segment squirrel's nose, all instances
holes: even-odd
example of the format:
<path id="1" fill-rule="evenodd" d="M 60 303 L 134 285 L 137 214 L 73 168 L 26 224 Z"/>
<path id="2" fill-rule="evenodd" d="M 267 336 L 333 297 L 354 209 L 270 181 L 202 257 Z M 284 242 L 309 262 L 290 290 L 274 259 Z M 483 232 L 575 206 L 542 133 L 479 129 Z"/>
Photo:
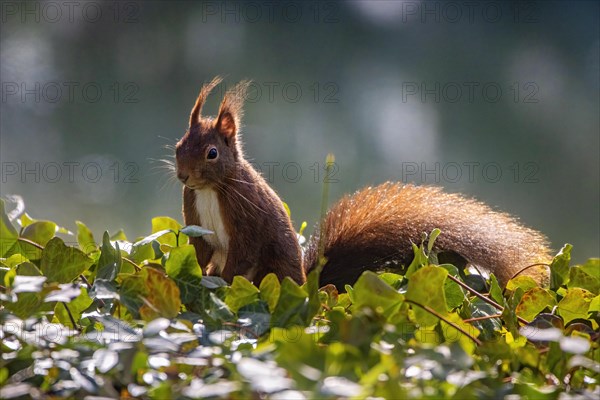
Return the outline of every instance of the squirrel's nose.
<path id="1" fill-rule="evenodd" d="M 180 171 L 177 175 L 178 179 L 183 183 L 187 183 L 185 182 L 189 179 L 189 175 L 181 172 Z"/>

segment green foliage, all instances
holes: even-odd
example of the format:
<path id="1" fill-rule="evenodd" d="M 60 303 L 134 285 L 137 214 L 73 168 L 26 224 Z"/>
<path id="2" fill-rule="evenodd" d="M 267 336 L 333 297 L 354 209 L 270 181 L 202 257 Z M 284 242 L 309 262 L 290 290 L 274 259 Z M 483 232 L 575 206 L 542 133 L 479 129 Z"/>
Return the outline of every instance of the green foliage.
<path id="1" fill-rule="evenodd" d="M 204 276 L 188 238 L 212 234 L 200 226 L 183 227 L 170 217 L 153 218 L 151 234 L 130 243 L 123 232 L 103 233 L 101 243 L 96 243 L 92 232 L 78 220 L 76 236 L 50 221 L 37 221 L 23 214 L 19 231 L 9 220 L 1 204 L 1 226 L 0 290 L 2 335 L 0 369 L 0 397 L 107 398 L 351 398 L 483 398 L 514 396 L 551 399 L 567 395 L 592 397 L 599 389 L 600 264 L 598 258 L 576 266 L 570 266 L 571 245 L 566 245 L 552 262 L 552 283 L 550 289 L 538 287 L 529 277 L 518 276 L 502 291 L 493 275 L 489 281 L 449 264 L 437 265 L 433 244 L 440 232 L 436 230 L 414 247 L 415 257 L 405 274 L 365 272 L 347 293 L 339 293 L 333 285 L 318 288 L 318 273 L 312 272 L 302 287 L 287 278 L 281 282 L 271 273 L 261 282 L 252 283 L 238 275 L 230 286 L 219 277 Z M 464 283 L 483 287 L 478 297 Z"/>

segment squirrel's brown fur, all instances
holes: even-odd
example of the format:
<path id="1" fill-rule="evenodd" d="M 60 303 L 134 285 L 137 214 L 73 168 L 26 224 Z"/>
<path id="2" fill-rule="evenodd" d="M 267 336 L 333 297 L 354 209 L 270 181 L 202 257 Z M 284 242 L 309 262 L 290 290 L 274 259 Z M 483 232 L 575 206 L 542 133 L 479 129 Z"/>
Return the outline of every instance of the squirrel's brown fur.
<path id="1" fill-rule="evenodd" d="M 191 113 L 189 129 L 176 146 L 177 177 L 184 183 L 183 198 L 183 216 L 186 225 L 199 225 L 217 231 L 222 227 L 224 231 L 202 237 L 193 237 L 189 240 L 195 247 L 199 263 L 208 275 L 219 275 L 230 283 L 235 275 L 243 275 L 259 283 L 267 273 L 273 272 L 281 279 L 287 276 L 301 284 L 305 279 L 304 271 L 301 267 L 301 253 L 293 227 L 281 201 L 259 173 L 245 160 L 239 138 L 239 132 L 243 98 L 247 83 L 243 82 L 226 93 L 216 118 L 203 118 L 200 112 L 207 95 L 220 82 L 219 77 L 203 87 Z M 197 196 L 207 190 L 217 198 L 218 205 L 209 221 L 202 221 L 197 208 Z M 208 150 L 216 149 L 218 156 L 212 160 L 208 158 Z M 201 204 L 200 206 L 216 206 L 213 204 Z"/>
<path id="2" fill-rule="evenodd" d="M 395 265 L 408 265 L 413 257 L 412 243 L 420 244 L 424 233 L 428 233 L 438 227 L 441 231 L 435 242 L 434 251 L 441 253 L 455 253 L 471 263 L 495 274 L 502 285 L 523 268 L 536 263 L 547 263 L 551 258 L 546 239 L 538 232 L 520 225 L 516 219 L 507 214 L 494 211 L 483 203 L 455 194 L 445 193 L 438 187 L 418 186 L 388 182 L 372 188 L 366 188 L 350 196 L 345 196 L 329 210 L 322 226 L 326 233 L 324 244 L 324 255 L 327 261 L 321 273 L 321 284 L 331 283 L 342 289 L 345 283 L 355 281 L 364 270 L 394 269 Z M 305 260 L 308 271 L 316 267 L 320 235 L 318 231 L 310 240 Z M 546 279 L 546 268 L 537 265 L 522 272 L 543 284 Z"/>
<path id="3" fill-rule="evenodd" d="M 317 232 L 310 240 L 303 264 L 300 247 L 290 220 L 279 198 L 262 177 L 244 158 L 239 136 L 244 91 L 249 83 L 243 82 L 226 93 L 216 118 L 201 117 L 201 109 L 209 93 L 221 81 L 218 77 L 202 88 L 190 117 L 189 128 L 176 147 L 177 176 L 184 183 L 183 200 L 184 221 L 186 225 L 201 225 L 216 232 L 212 235 L 190 239 L 196 250 L 198 261 L 206 274 L 221 276 L 230 283 L 235 275 L 243 275 L 258 284 L 267 273 L 274 272 L 280 280 L 287 276 L 299 283 L 305 282 L 305 274 L 316 267 L 321 233 Z M 550 261 L 550 253 L 543 235 L 519 224 L 516 219 L 506 214 L 494 211 L 484 204 L 456 194 L 449 194 L 436 187 L 420 187 L 395 183 L 385 183 L 377 187 L 364 189 L 351 196 L 346 196 L 333 206 L 320 225 L 326 236 L 322 243 L 326 263 L 321 274 L 321 285 L 331 283 L 343 290 L 344 284 L 353 284 L 364 270 L 394 269 L 410 264 L 413 254 L 411 243 L 420 243 L 423 234 L 438 228 L 442 231 L 435 244 L 436 253 L 456 255 L 470 263 L 494 273 L 502 284 L 528 265 Z M 523 273 L 544 284 L 547 275 L 543 266 L 526 269 Z"/>

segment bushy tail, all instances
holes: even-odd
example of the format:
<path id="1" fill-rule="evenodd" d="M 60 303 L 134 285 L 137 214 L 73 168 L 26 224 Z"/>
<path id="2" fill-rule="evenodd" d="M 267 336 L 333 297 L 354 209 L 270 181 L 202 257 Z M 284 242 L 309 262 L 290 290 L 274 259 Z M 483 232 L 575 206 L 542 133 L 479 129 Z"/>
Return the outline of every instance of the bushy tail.
<path id="1" fill-rule="evenodd" d="M 436 187 L 406 185 L 388 182 L 372 188 L 366 188 L 352 195 L 343 198 L 329 210 L 322 225 L 325 229 L 324 252 L 327 261 L 321 274 L 321 285 L 332 283 L 342 290 L 345 284 L 353 284 L 364 270 L 402 270 L 402 266 L 408 266 L 413 257 L 411 242 L 419 244 L 423 235 L 438 227 L 442 233 L 436 238 L 434 249 L 441 253 L 457 254 L 470 263 L 495 274 L 502 285 L 523 268 L 536 263 L 548 263 L 551 257 L 546 238 L 537 231 L 524 227 L 513 216 L 495 211 L 483 203 L 455 194 L 449 194 Z M 317 232 L 310 240 L 305 259 L 306 272 L 316 268 L 321 232 Z M 547 268 L 535 267 L 522 272 L 542 284 L 547 282 Z"/>

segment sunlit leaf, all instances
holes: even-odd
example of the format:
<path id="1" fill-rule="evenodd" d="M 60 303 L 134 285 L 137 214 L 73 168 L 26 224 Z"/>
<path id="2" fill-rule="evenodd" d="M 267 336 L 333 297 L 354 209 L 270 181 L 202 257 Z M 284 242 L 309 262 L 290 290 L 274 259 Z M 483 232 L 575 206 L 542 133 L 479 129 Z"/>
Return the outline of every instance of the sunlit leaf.
<path id="1" fill-rule="evenodd" d="M 277 277 L 274 273 L 269 273 L 271 274 L 266 275 L 260 284 L 259 291 L 260 289 L 260 298 L 265 301 L 268 305 L 271 312 L 273 312 L 275 309 L 279 299 L 281 286 L 279 281 Z"/>
<path id="2" fill-rule="evenodd" d="M 175 282 L 160 272 L 151 268 L 144 268 L 140 273 L 145 279 L 146 293 L 144 297 L 144 304 L 139 310 L 140 315 L 144 320 L 149 321 L 157 317 L 174 318 L 179 313 L 181 305 L 180 292 Z"/>
<path id="3" fill-rule="evenodd" d="M 413 274 L 410 279 L 406 295 L 407 299 L 415 302 L 423 306 L 427 306 L 442 315 L 446 314 L 447 310 L 447 306 L 445 298 L 444 285 L 447 275 L 447 271 L 443 268 L 432 266 L 425 266 Z M 438 318 L 419 306 L 415 306 L 414 309 L 416 319 L 420 325 L 427 326 L 433 326 L 438 322 Z"/>
<path id="4" fill-rule="evenodd" d="M 365 307 L 368 307 L 379 312 L 385 316 L 388 317 L 398 310 L 402 303 L 404 296 L 399 293 L 386 283 L 379 278 L 376 274 L 370 271 L 365 271 L 359 278 L 353 287 L 355 300 L 352 307 L 353 310 L 357 311 Z"/>
<path id="5" fill-rule="evenodd" d="M 80 250 L 87 254 L 96 250 L 97 248 L 95 240 L 91 231 L 84 223 L 80 221 L 76 221 L 77 228 L 77 238 Z"/>
<path id="6" fill-rule="evenodd" d="M 80 250 L 73 247 L 67 247 L 60 238 L 55 237 L 48 242 L 42 253 L 41 264 L 41 271 L 47 277 L 49 282 L 67 283 L 72 281 L 91 266 L 93 262 L 87 255 Z"/>
<path id="7" fill-rule="evenodd" d="M 195 251 L 193 245 L 184 245 L 172 249 L 165 263 L 165 269 L 169 277 L 176 283 L 179 288 L 181 296 L 181 301 L 185 304 L 192 302 L 202 288 L 202 271 L 197 261 Z"/>
<path id="8" fill-rule="evenodd" d="M 533 320 L 537 314 L 541 312 L 546 308 L 552 309 L 556 302 L 555 298 L 548 290 L 537 287 L 534 287 L 526 292 L 521 299 L 521 300 L 516 309 L 518 315 L 528 321 Z"/>
<path id="9" fill-rule="evenodd" d="M 227 294 L 225 301 L 227 305 L 233 312 L 237 312 L 240 307 L 250 304 L 258 298 L 259 290 L 253 284 L 243 277 L 239 276 L 235 276 L 230 289 Z"/>
<path id="10" fill-rule="evenodd" d="M 17 245 L 18 234 L 5 212 L 5 203 L 3 199 L 0 199 L 0 257 L 6 257 L 14 246 Z"/>
<path id="11" fill-rule="evenodd" d="M 589 307 L 592 300 L 595 296 L 587 290 L 579 288 L 573 288 L 568 290 L 565 296 L 558 304 L 558 314 L 563 317 L 565 324 L 567 324 L 572 320 L 579 318 L 586 319 Z"/>
<path id="12" fill-rule="evenodd" d="M 550 268 L 551 281 L 550 284 L 552 290 L 556 290 L 567 280 L 569 273 L 569 267 L 571 256 L 572 245 L 566 243 L 552 261 Z"/>

